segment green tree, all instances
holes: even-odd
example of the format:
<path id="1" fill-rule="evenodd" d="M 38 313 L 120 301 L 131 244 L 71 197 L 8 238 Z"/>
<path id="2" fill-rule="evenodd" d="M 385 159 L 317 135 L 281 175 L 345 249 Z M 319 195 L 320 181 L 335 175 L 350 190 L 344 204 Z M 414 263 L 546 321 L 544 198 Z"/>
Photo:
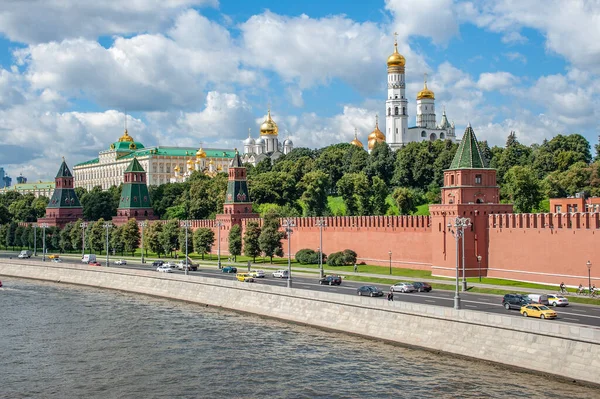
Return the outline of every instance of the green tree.
<path id="1" fill-rule="evenodd" d="M 105 237 L 105 233 L 103 225 L 105 221 L 102 217 L 95 222 L 90 222 L 86 231 L 86 236 L 87 246 L 95 253 L 101 253 L 104 248 Z"/>
<path id="2" fill-rule="evenodd" d="M 408 188 L 401 187 L 394 190 L 392 196 L 398 208 L 401 215 L 407 215 L 412 213 L 417 210 L 416 205 L 416 197 L 414 191 Z"/>
<path id="3" fill-rule="evenodd" d="M 296 180 L 293 175 L 283 172 L 270 171 L 253 176 L 249 181 L 250 196 L 256 204 L 270 203 L 277 204 L 282 206 L 294 202 L 298 199 L 297 193 Z"/>
<path id="4" fill-rule="evenodd" d="M 110 191 L 102 191 L 101 186 L 97 186 L 85 194 L 80 199 L 83 209 L 83 214 L 86 219 L 91 220 L 97 220 L 101 218 L 105 220 L 111 220 L 113 215 L 116 215 L 118 204 Z"/>
<path id="5" fill-rule="evenodd" d="M 328 209 L 327 198 L 327 194 L 329 183 L 329 176 L 320 170 L 316 170 L 305 175 L 299 184 L 299 187 L 304 190 L 301 198 L 305 206 L 305 216 L 321 216 L 325 214 Z"/>
<path id="6" fill-rule="evenodd" d="M 3 225 L 8 223 L 11 219 L 8 207 L 5 204 L 1 203 L 0 204 L 0 225 Z"/>
<path id="7" fill-rule="evenodd" d="M 110 232 L 110 247 L 113 253 L 119 253 L 124 254 L 125 248 L 123 237 L 124 225 L 116 227 L 113 227 Z"/>
<path id="8" fill-rule="evenodd" d="M 0 224 L 0 246 L 5 246 L 7 250 L 8 248 L 8 246 L 6 246 L 6 238 L 8 234 L 9 224 L 7 223 L 4 224 Z"/>
<path id="9" fill-rule="evenodd" d="M 259 242 L 259 238 L 261 234 L 261 229 L 258 222 L 251 221 L 247 224 L 243 239 L 244 243 L 244 247 L 243 248 L 245 256 L 252 257 L 254 262 L 256 261 L 256 257 L 260 255 L 261 252 Z"/>
<path id="10" fill-rule="evenodd" d="M 135 219 L 131 219 L 122 226 L 122 233 L 121 238 L 123 242 L 124 251 L 132 254 L 130 255 L 133 256 L 136 250 L 140 245 L 140 230 L 137 222 Z"/>
<path id="11" fill-rule="evenodd" d="M 262 229 L 259 238 L 259 249 L 270 259 L 271 263 L 274 255 L 283 255 L 282 244 L 281 240 L 285 235 L 285 233 L 279 231 L 272 226 L 267 226 Z"/>
<path id="12" fill-rule="evenodd" d="M 33 247 L 33 229 L 31 225 L 26 225 L 22 233 L 22 237 L 21 240 L 23 244 L 23 246 L 25 246 L 29 249 Z"/>
<path id="13" fill-rule="evenodd" d="M 385 215 L 387 212 L 389 206 L 386 200 L 389 193 L 388 187 L 384 181 L 380 178 L 378 176 L 374 176 L 372 180 L 370 192 L 371 192 L 371 198 L 370 196 L 372 215 Z"/>
<path id="14" fill-rule="evenodd" d="M 156 215 L 164 219 L 168 208 L 179 205 L 183 194 L 189 191 L 190 183 L 184 182 L 186 183 L 168 183 L 155 186 L 154 185 L 149 187 L 150 198 L 151 198 L 153 209 Z M 182 216 L 185 220 L 185 215 Z"/>
<path id="15" fill-rule="evenodd" d="M 14 250 L 15 242 L 15 238 L 16 232 L 18 225 L 15 221 L 12 222 L 8 224 L 8 228 L 6 230 L 6 234 L 4 238 L 5 240 L 5 245 L 8 249 L 8 247 L 12 247 Z"/>
<path id="16" fill-rule="evenodd" d="M 70 232 L 71 244 L 73 250 L 82 250 L 83 238 L 83 233 L 82 231 L 81 224 L 85 222 L 81 219 L 78 219 L 73 225 Z"/>
<path id="17" fill-rule="evenodd" d="M 163 253 L 163 249 L 159 238 L 162 231 L 163 222 L 156 221 L 149 223 L 144 232 L 144 247 L 155 253 L 160 257 L 161 253 Z"/>
<path id="18" fill-rule="evenodd" d="M 42 196 L 35 198 L 31 203 L 32 213 L 35 219 L 30 221 L 36 221 L 38 217 L 39 218 L 43 217 L 45 215 L 46 209 L 47 206 L 49 202 L 49 198 L 48 198 L 44 196 Z"/>
<path id="19" fill-rule="evenodd" d="M 221 212 L 223 208 L 223 204 L 225 200 L 225 194 L 227 186 L 226 174 L 222 173 L 212 178 L 202 174 L 197 174 L 197 179 L 190 181 L 189 195 L 186 199 L 189 218 L 194 219 L 199 219 L 214 218 L 216 214 Z"/>
<path id="20" fill-rule="evenodd" d="M 198 228 L 193 235 L 193 247 L 195 252 L 201 254 L 203 260 L 205 254 L 209 253 L 215 241 L 215 235 L 211 228 Z"/>
<path id="21" fill-rule="evenodd" d="M 158 235 L 160 244 L 161 244 L 164 253 L 173 256 L 173 250 L 178 248 L 178 244 L 179 230 L 180 228 L 178 220 L 170 220 L 162 226 L 162 231 Z"/>
<path id="22" fill-rule="evenodd" d="M 14 246 L 20 247 L 27 246 L 27 241 L 29 240 L 23 240 L 23 233 L 25 232 L 25 228 L 23 226 L 19 225 L 18 225 L 15 231 L 14 242 Z"/>
<path id="23" fill-rule="evenodd" d="M 376 143 L 368 157 L 367 164 L 364 171 L 371 180 L 375 176 L 380 177 L 387 185 L 391 182 L 394 172 L 395 153 L 390 148 L 387 143 L 383 142 Z"/>
<path id="24" fill-rule="evenodd" d="M 229 232 L 228 241 L 229 241 L 228 248 L 230 254 L 234 256 L 234 261 L 236 261 L 238 255 L 241 255 L 242 251 L 242 236 L 241 229 L 240 225 L 236 224 L 231 227 Z"/>
<path id="25" fill-rule="evenodd" d="M 514 205 L 516 211 L 527 213 L 538 207 L 540 202 L 543 198 L 540 182 L 532 168 L 528 166 L 517 166 L 511 168 L 506 174 L 501 190 L 503 196 L 509 198 Z"/>
<path id="26" fill-rule="evenodd" d="M 51 244 L 51 248 L 54 250 L 60 250 L 60 236 L 61 230 L 57 227 L 56 226 L 51 229 L 52 234 L 50 242 Z"/>
<path id="27" fill-rule="evenodd" d="M 73 249 L 71 237 L 71 232 L 74 226 L 74 223 L 70 223 L 66 224 L 64 228 L 60 231 L 60 237 L 59 246 L 61 250 L 61 252 L 65 252 L 69 251 Z"/>

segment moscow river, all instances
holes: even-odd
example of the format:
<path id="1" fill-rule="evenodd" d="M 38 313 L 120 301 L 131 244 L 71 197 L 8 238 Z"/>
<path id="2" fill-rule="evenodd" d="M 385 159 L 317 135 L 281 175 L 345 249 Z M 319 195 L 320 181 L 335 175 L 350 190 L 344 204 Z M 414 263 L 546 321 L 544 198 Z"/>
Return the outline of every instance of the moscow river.
<path id="1" fill-rule="evenodd" d="M 361 338 L 198 305 L 112 291 L 16 279 L 3 279 L 4 288 L 0 288 L 0 398 L 244 398 L 390 398 L 501 398 L 600 397 L 600 390 L 479 362 L 376 342 Z"/>

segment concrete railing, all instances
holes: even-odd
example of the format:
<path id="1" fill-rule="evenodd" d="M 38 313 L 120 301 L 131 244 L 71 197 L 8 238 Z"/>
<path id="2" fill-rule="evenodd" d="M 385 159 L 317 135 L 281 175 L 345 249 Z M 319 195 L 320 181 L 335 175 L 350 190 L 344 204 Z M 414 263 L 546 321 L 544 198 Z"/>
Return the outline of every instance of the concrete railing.
<path id="1" fill-rule="evenodd" d="M 135 270 L 14 260 L 0 260 L 0 275 L 59 282 L 120 290 L 216 306 L 364 336 L 503 364 L 597 384 L 600 373 L 600 328 L 515 317 L 468 310 L 463 310 L 397 301 L 393 302 L 375 300 L 371 298 L 248 283 L 187 275 L 158 273 L 154 271 Z"/>

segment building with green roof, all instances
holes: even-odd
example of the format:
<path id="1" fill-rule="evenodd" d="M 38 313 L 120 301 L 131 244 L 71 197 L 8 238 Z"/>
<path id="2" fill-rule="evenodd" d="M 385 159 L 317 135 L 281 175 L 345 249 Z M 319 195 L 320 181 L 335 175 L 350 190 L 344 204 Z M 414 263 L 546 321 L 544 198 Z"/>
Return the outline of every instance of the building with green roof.
<path id="1" fill-rule="evenodd" d="M 74 178 L 63 157 L 63 159 L 55 178 L 55 188 L 52 196 L 46 208 L 46 213 L 44 218 L 37 219 L 39 224 L 45 224 L 49 226 L 53 226 L 64 227 L 67 223 L 74 222 L 83 217 L 83 208 L 74 189 Z"/>
<path id="2" fill-rule="evenodd" d="M 131 217 L 137 220 L 151 220 L 156 219 L 151 205 L 150 198 L 146 181 L 146 172 L 141 165 L 135 156 L 130 162 L 124 173 L 124 178 L 119 205 L 117 209 L 117 215 L 113 218 L 113 222 L 117 225 L 125 224 Z"/>

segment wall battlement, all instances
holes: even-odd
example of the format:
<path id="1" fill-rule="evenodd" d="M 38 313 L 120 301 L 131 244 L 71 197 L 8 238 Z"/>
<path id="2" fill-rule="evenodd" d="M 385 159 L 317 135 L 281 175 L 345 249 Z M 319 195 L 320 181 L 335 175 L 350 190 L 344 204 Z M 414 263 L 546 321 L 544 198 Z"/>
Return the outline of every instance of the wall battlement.
<path id="1" fill-rule="evenodd" d="M 431 218 L 428 216 L 336 216 L 332 217 L 303 217 L 293 218 L 295 225 L 295 229 L 311 228 L 320 228 L 317 224 L 319 220 L 323 219 L 327 227 L 334 228 L 371 228 L 375 229 L 382 228 L 406 228 L 419 229 L 423 231 L 429 230 L 431 226 Z"/>
<path id="2" fill-rule="evenodd" d="M 491 214 L 488 218 L 488 227 L 490 230 L 495 229 L 538 229 L 542 230 L 565 229 L 580 229 L 593 230 L 600 229 L 600 213 L 585 213 L 550 213 L 528 214 Z"/>

